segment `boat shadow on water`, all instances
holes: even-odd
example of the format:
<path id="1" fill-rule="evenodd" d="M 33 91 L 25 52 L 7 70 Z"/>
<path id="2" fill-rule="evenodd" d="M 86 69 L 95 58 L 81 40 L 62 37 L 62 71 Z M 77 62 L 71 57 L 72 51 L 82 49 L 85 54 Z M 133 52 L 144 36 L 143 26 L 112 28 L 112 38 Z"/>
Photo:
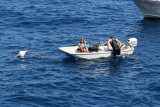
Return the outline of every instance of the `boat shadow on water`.
<path id="1" fill-rule="evenodd" d="M 128 64 L 130 64 L 126 62 L 134 62 L 130 60 L 135 60 L 136 53 L 131 54 L 133 55 L 122 55 L 115 57 L 102 58 L 89 60 L 83 59 L 79 59 L 69 56 L 64 59 L 63 58 L 63 62 L 64 66 L 68 68 L 73 71 L 78 72 L 85 76 L 94 76 L 92 77 L 101 76 L 118 76 L 122 74 L 124 72 L 128 71 Z"/>
<path id="2" fill-rule="evenodd" d="M 138 29 L 140 26 L 140 30 L 143 31 L 151 30 L 155 30 L 159 31 L 160 30 L 156 28 L 158 27 L 159 28 L 160 23 L 160 19 L 152 18 L 144 18 L 144 19 L 137 21 L 137 25 L 139 26 Z"/>

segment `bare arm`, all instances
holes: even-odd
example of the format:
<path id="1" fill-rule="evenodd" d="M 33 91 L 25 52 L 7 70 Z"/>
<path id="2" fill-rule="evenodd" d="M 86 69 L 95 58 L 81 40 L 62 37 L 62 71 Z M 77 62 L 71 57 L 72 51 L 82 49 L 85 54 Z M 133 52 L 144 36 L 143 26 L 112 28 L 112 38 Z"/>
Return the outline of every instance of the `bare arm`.
<path id="1" fill-rule="evenodd" d="M 78 45 L 78 48 L 80 48 L 80 42 Z"/>
<path id="2" fill-rule="evenodd" d="M 107 43 L 108 50 L 110 50 L 109 47 L 110 41 L 111 43 L 111 39 L 109 39 Z"/>
<path id="3" fill-rule="evenodd" d="M 123 44 L 117 39 L 116 39 L 119 45 L 119 47 Z"/>
<path id="4" fill-rule="evenodd" d="M 84 44 L 86 48 L 86 41 L 84 39 Z"/>

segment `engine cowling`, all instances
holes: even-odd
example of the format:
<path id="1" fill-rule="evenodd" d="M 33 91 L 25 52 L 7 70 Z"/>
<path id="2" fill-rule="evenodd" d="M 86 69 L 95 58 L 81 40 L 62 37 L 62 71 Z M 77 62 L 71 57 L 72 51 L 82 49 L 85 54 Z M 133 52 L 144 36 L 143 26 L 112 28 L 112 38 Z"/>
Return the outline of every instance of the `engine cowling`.
<path id="1" fill-rule="evenodd" d="M 137 39 L 135 38 L 130 38 L 129 40 L 128 38 L 128 43 L 126 43 L 130 46 L 135 47 L 137 46 Z"/>

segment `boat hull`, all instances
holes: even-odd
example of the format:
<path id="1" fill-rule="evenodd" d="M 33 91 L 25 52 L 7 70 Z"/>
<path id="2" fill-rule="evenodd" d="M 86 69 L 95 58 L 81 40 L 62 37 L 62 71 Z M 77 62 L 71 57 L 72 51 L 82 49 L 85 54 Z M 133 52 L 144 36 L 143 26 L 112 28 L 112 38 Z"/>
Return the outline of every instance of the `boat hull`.
<path id="1" fill-rule="evenodd" d="M 133 0 L 141 12 L 145 18 L 160 18 L 160 1 L 152 0 Z"/>
<path id="2" fill-rule="evenodd" d="M 92 52 L 88 53 L 84 52 L 78 52 L 80 53 L 76 52 L 76 51 L 78 47 L 79 46 L 73 46 L 69 47 L 60 47 L 59 49 L 68 55 L 81 59 L 93 59 L 102 58 L 111 57 L 112 55 L 112 51 L 104 51 Z M 121 50 L 121 54 L 132 54 L 134 52 L 134 48 L 129 48 L 131 49 Z"/>

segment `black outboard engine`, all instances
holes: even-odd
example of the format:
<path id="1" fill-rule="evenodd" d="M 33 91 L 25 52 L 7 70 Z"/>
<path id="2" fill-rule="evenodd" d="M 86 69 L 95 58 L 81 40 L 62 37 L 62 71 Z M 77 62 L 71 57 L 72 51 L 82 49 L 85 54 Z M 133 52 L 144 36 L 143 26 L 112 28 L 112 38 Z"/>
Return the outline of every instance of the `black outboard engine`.
<path id="1" fill-rule="evenodd" d="M 120 46 L 119 48 L 118 44 L 116 40 L 112 40 L 111 47 L 112 45 L 113 50 L 113 54 L 114 56 L 119 55 L 120 55 Z"/>

